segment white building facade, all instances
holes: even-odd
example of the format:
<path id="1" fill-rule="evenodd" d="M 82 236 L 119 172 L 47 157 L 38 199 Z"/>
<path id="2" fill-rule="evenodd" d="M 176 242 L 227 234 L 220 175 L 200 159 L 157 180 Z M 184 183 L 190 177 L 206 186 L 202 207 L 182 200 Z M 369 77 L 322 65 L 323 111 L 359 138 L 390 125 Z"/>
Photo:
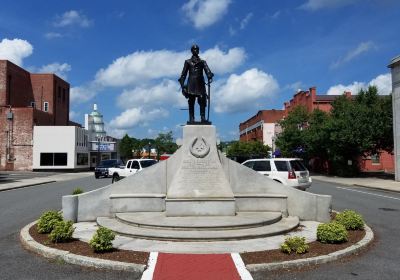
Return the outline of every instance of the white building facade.
<path id="1" fill-rule="evenodd" d="M 74 126 L 35 126 L 33 134 L 33 170 L 89 170 L 89 149 L 88 132 L 82 128 Z"/>
<path id="2" fill-rule="evenodd" d="M 400 55 L 393 59 L 388 67 L 391 68 L 392 84 L 392 93 L 393 115 L 393 121 L 394 149 L 395 157 L 394 161 L 395 165 L 395 180 L 400 182 Z"/>

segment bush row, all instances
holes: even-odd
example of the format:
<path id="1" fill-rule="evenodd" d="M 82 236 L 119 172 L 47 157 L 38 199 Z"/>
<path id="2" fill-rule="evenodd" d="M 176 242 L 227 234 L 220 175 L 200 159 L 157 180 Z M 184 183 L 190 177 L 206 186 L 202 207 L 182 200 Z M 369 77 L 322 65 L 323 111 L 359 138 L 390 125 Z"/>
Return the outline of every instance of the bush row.
<path id="1" fill-rule="evenodd" d="M 37 229 L 39 233 L 48 234 L 49 239 L 54 243 L 58 243 L 71 241 L 74 230 L 73 223 L 72 221 L 65 221 L 62 216 L 60 212 L 55 211 L 51 210 L 52 211 L 47 211 L 42 214 L 37 224 Z M 92 238 L 89 243 L 90 247 L 96 252 L 104 252 L 112 250 L 113 248 L 112 242 L 115 238 L 115 234 L 110 230 L 101 226 L 96 232 Z"/>
<path id="2" fill-rule="evenodd" d="M 342 243 L 348 241 L 348 230 L 360 230 L 364 228 L 364 221 L 361 215 L 356 212 L 352 210 L 346 210 L 342 212 L 337 214 L 334 220 L 329 223 L 324 223 L 319 225 L 317 229 L 317 240 L 323 243 Z M 292 236 L 294 237 L 287 237 L 280 247 L 282 252 L 289 254 L 293 252 L 300 254 L 306 253 L 310 247 L 306 243 L 304 237 Z"/>

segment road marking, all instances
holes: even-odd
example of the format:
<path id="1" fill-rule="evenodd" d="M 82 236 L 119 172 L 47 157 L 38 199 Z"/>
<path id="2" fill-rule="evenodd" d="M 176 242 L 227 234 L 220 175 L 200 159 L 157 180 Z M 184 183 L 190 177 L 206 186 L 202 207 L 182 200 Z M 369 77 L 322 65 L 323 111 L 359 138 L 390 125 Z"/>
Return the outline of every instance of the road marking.
<path id="1" fill-rule="evenodd" d="M 151 252 L 149 258 L 148 262 L 148 266 L 147 268 L 142 275 L 141 280 L 152 280 L 155 268 L 157 261 L 158 256 L 158 252 Z"/>
<path id="2" fill-rule="evenodd" d="M 237 270 L 242 280 L 253 280 L 253 279 L 249 271 L 247 270 L 245 265 L 239 253 L 231 253 L 231 256 L 233 260 Z"/>
<path id="3" fill-rule="evenodd" d="M 392 199 L 396 200 L 400 200 L 400 198 L 399 198 L 388 196 L 376 194 L 363 191 L 355 190 L 347 188 L 341 187 L 336 187 L 337 189 L 341 189 L 349 191 L 361 193 L 370 195 L 379 197 Z"/>

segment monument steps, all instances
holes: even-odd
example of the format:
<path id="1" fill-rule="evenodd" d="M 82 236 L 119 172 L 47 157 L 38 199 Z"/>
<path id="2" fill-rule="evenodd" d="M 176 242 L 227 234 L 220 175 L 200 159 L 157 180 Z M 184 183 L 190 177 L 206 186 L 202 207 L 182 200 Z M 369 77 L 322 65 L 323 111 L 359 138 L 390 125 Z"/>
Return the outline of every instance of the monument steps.
<path id="1" fill-rule="evenodd" d="M 111 229 L 117 234 L 134 238 L 160 240 L 179 241 L 212 241 L 231 240 L 252 239 L 283 234 L 292 230 L 299 225 L 299 218 L 290 216 L 286 218 L 283 218 L 277 222 L 272 224 L 255 227 L 240 229 L 216 230 L 211 229 L 203 230 L 192 230 L 183 229 L 177 230 L 141 227 L 129 225 L 114 218 L 104 217 L 98 217 L 97 220 L 98 225 Z M 200 217 L 192 217 L 193 220 Z"/>
<path id="2" fill-rule="evenodd" d="M 136 212 L 134 213 L 116 213 L 116 219 L 119 221 L 128 225 L 145 228 L 176 230 L 226 230 L 258 227 L 275 223 L 282 219 L 282 212 L 239 212 L 234 216 L 210 216 L 188 217 L 167 217 L 165 212 Z"/>

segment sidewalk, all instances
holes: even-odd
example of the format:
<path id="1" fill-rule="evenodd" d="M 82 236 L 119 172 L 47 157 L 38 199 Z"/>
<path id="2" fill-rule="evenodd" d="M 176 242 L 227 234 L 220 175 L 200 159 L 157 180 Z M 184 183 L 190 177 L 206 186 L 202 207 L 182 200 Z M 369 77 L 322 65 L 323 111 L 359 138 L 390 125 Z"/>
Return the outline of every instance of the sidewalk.
<path id="1" fill-rule="evenodd" d="M 6 183 L 0 184 L 0 192 L 2 191 L 20 188 L 50 183 L 54 182 L 65 181 L 81 178 L 91 176 L 93 176 L 93 172 L 79 172 L 77 173 L 61 173 L 53 175 L 43 177 L 24 178 L 18 179 L 13 179 Z"/>
<path id="2" fill-rule="evenodd" d="M 400 192 L 400 182 L 388 179 L 382 179 L 373 177 L 367 178 L 347 178 L 331 176 L 313 175 L 312 178 L 314 180 L 340 184 L 350 186 L 359 186 L 373 189 L 389 191 L 396 192 Z"/>

